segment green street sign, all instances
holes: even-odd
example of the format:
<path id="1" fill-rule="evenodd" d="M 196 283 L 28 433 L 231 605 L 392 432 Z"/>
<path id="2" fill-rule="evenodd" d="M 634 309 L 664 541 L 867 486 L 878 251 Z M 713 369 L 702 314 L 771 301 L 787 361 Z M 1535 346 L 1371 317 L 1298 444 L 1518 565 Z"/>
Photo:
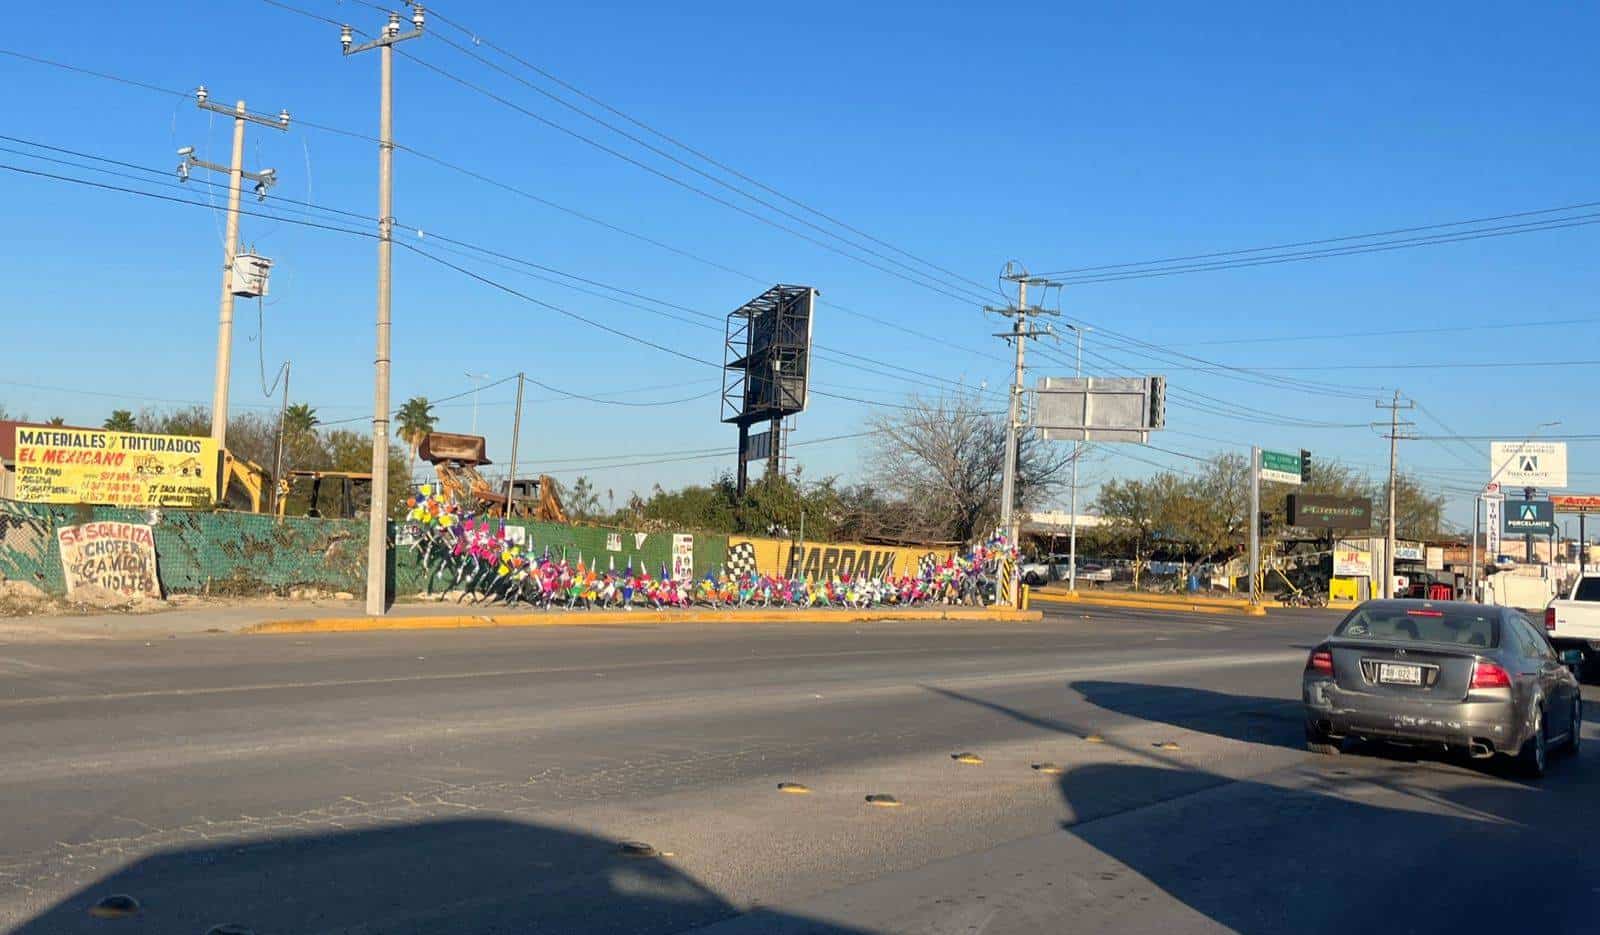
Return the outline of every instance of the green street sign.
<path id="1" fill-rule="evenodd" d="M 1286 453 L 1262 449 L 1261 453 L 1260 476 L 1265 480 L 1294 485 L 1302 484 L 1301 469 L 1302 460 L 1299 453 Z"/>

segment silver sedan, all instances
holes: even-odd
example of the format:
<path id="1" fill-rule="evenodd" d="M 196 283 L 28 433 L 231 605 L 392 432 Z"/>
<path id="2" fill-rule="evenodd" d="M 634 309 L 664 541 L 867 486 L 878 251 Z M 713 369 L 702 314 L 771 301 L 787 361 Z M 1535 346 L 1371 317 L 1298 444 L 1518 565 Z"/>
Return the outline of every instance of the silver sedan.
<path id="1" fill-rule="evenodd" d="M 1563 748 L 1578 749 L 1582 712 L 1579 683 L 1570 668 L 1578 661 L 1557 654 L 1544 634 L 1516 610 L 1468 603 L 1413 600 L 1368 601 L 1352 611 L 1308 657 L 1302 684 L 1308 749 L 1321 753 L 1338 753 L 1344 737 L 1441 746 L 1481 758 L 1503 755 L 1516 758 L 1527 775 L 1542 776 L 1549 752 Z"/>

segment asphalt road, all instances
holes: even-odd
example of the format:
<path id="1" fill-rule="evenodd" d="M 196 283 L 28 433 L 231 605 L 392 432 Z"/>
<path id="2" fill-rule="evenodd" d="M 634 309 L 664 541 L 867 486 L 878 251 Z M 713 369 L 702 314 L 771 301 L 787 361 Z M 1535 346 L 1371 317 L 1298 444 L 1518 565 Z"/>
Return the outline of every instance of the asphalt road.
<path id="1" fill-rule="evenodd" d="M 1493 768 L 1380 748 L 1334 758 L 1303 753 L 1297 693 L 1305 651 L 1338 617 L 1309 610 L 1256 619 L 1074 609 L 1037 624 L 650 625 L 273 637 L 212 634 L 151 639 L 0 644 L 0 930 L 22 933 L 124 932 L 200 933 L 228 921 L 266 933 L 682 932 L 745 933 L 1333 932 L 1600 931 L 1600 705 L 1588 703 L 1588 749 L 1531 785 Z M 109 894 L 133 895 L 140 913 L 106 921 L 88 911 Z M 638 840 L 658 855 L 626 857 L 617 844 Z M 895 795 L 899 808 L 868 806 L 867 794 Z M 778 782 L 805 783 L 809 795 L 779 793 Z M 982 756 L 977 766 L 951 759 L 965 750 Z"/>

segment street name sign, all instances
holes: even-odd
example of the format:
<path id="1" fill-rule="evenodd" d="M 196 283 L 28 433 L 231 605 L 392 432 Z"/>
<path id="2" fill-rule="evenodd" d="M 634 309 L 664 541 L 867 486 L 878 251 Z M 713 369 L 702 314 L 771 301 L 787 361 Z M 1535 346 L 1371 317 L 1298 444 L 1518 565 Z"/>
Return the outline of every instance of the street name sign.
<path id="1" fill-rule="evenodd" d="M 1301 458 L 1299 453 L 1285 453 L 1262 449 L 1261 454 L 1260 477 L 1265 480 L 1294 485 L 1302 484 L 1301 471 Z"/>

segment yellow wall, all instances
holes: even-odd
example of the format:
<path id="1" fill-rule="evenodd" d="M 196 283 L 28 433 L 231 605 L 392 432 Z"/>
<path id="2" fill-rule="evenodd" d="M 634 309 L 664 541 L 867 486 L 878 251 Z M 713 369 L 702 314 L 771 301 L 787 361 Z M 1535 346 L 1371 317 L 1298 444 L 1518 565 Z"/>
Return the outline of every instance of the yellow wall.
<path id="1" fill-rule="evenodd" d="M 846 573 L 853 575 L 864 572 L 870 577 L 896 576 L 917 573 L 922 556 L 932 555 L 941 562 L 951 555 L 950 549 L 897 547 L 854 543 L 830 543 L 806 542 L 802 545 L 786 540 L 729 536 L 729 549 L 743 542 L 754 545 L 757 569 L 761 574 L 773 574 L 785 577 L 806 576 L 818 579 Z"/>

